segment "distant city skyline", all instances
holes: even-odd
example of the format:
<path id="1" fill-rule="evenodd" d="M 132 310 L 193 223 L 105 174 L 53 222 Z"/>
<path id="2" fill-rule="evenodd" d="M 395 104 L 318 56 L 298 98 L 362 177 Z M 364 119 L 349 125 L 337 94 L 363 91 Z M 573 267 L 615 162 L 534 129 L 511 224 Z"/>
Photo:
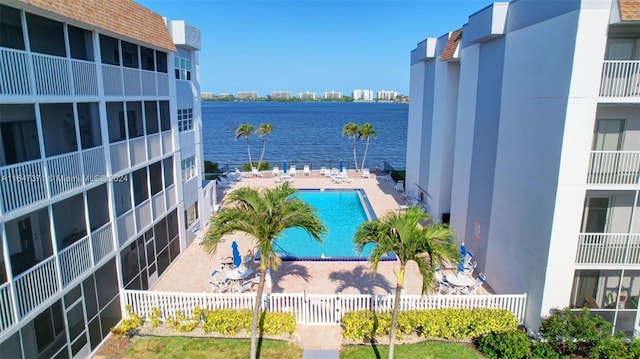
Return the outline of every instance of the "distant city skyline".
<path id="1" fill-rule="evenodd" d="M 364 89 L 396 91 L 401 95 L 409 95 L 409 52 L 426 37 L 438 37 L 450 31 L 454 31 L 467 21 L 469 15 L 492 3 L 485 0 L 452 0 L 346 1 L 324 0 L 298 1 L 294 0 L 274 1 L 267 0 L 245 1 L 217 0 L 139 0 L 140 4 L 171 19 L 184 20 L 201 29 L 202 47 L 200 54 L 200 79 L 202 92 L 225 93 L 256 92 L 263 96 L 275 91 L 290 91 L 292 95 L 309 91 L 319 94 L 334 91 L 350 96 L 354 89 Z"/>

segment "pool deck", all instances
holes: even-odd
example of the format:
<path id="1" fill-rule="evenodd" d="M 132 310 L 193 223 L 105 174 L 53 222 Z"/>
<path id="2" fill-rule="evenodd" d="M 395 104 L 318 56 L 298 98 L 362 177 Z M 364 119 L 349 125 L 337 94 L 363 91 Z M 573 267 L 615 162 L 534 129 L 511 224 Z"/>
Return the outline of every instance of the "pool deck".
<path id="1" fill-rule="evenodd" d="M 283 293 L 281 292 L 317 294 L 387 294 L 390 288 L 395 288 L 396 279 L 395 274 L 399 268 L 399 261 L 381 261 L 375 274 L 372 270 L 368 261 L 283 261 L 279 269 L 272 273 L 273 286 L 270 290 L 265 288 L 265 292 Z M 220 267 L 221 259 L 231 256 L 231 243 L 235 240 L 242 255 L 254 247 L 253 240 L 242 232 L 225 236 L 215 253 L 209 254 L 195 242 L 183 250 L 183 254 L 151 289 L 157 291 L 186 292 L 210 292 L 211 271 Z M 301 170 L 291 183 L 295 188 L 323 188 L 364 189 L 371 204 L 378 217 L 389 211 L 395 211 L 407 202 L 400 193 L 394 190 L 394 181 L 381 181 L 372 173 L 370 178 L 362 178 L 354 171 L 350 171 L 351 183 L 337 184 L 315 171 L 309 176 L 303 176 Z M 407 266 L 406 279 L 403 294 L 420 294 L 422 279 L 415 264 L 411 261 Z M 275 182 L 270 172 L 264 172 L 264 177 L 255 177 L 243 178 L 235 187 L 249 186 L 254 188 L 273 187 L 279 184 Z M 258 265 L 252 261 L 247 266 L 255 271 Z M 224 195 L 223 189 L 219 189 L 218 198 Z"/>

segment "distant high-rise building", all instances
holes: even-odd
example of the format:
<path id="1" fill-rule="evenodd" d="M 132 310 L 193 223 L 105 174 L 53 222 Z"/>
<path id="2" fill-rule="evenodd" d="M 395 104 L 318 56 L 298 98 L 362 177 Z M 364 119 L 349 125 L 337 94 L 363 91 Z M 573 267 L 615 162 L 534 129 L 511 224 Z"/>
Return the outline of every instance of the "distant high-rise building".
<path id="1" fill-rule="evenodd" d="M 317 95 L 315 92 L 311 92 L 307 91 L 306 92 L 298 94 L 298 98 L 304 100 L 315 100 L 317 99 Z"/>
<path id="2" fill-rule="evenodd" d="M 254 100 L 258 98 L 257 92 L 245 91 L 241 92 L 238 92 L 237 94 L 237 98 L 240 99 L 245 99 Z"/>
<path id="3" fill-rule="evenodd" d="M 271 92 L 271 98 L 274 99 L 291 99 L 291 92 L 279 91 L 274 91 L 276 92 Z"/>
<path id="4" fill-rule="evenodd" d="M 352 96 L 354 101 L 372 101 L 373 99 L 373 92 L 374 91 L 365 89 L 361 90 L 357 89 L 352 92 Z"/>
<path id="5" fill-rule="evenodd" d="M 392 91 L 382 90 L 377 92 L 377 99 L 380 101 L 391 101 L 395 100 L 398 96 L 398 92 Z"/>
<path id="6" fill-rule="evenodd" d="M 207 92 L 201 92 L 201 97 L 202 99 L 206 99 L 215 98 L 216 96 L 216 94 L 215 93 Z"/>
<path id="7" fill-rule="evenodd" d="M 324 92 L 324 99 L 341 99 L 343 96 L 342 92 L 330 91 L 332 92 Z"/>

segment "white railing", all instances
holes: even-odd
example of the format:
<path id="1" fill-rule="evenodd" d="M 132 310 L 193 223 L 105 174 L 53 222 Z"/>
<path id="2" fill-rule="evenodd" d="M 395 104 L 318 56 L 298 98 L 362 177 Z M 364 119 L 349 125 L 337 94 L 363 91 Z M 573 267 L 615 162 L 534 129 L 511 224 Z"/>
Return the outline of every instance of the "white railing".
<path id="1" fill-rule="evenodd" d="M 147 200 L 143 202 L 135 208 L 136 216 L 137 228 L 140 229 L 146 226 L 151 223 L 152 219 L 151 208 L 151 200 Z"/>
<path id="2" fill-rule="evenodd" d="M 89 245 L 89 237 L 87 236 L 60 251 L 58 257 L 61 274 L 62 288 L 66 287 L 71 282 L 92 267 L 92 260 L 91 251 Z"/>
<path id="3" fill-rule="evenodd" d="M 18 306 L 19 319 L 23 317 L 40 304 L 47 300 L 59 290 L 59 285 L 56 270 L 56 264 L 55 257 L 51 257 L 27 271 L 16 276 L 14 280 Z"/>
<path id="4" fill-rule="evenodd" d="M 339 325 L 343 315 L 348 311 L 363 310 L 386 311 L 392 307 L 394 297 L 389 295 L 319 295 L 308 295 L 304 293 L 268 293 L 263 296 L 262 308 L 274 312 L 295 312 L 297 323 L 303 325 Z M 131 305 L 133 312 L 142 316 L 149 316 L 153 307 L 159 308 L 162 320 L 180 311 L 190 317 L 194 308 L 219 309 L 225 308 L 240 309 L 252 309 L 255 298 L 255 293 L 239 294 L 179 293 L 130 290 L 122 290 L 124 305 Z M 401 299 L 400 310 L 417 309 L 467 308 L 501 308 L 511 311 L 522 323 L 526 307 L 526 293 L 517 295 L 433 295 L 429 296 L 403 295 Z"/>
<path id="5" fill-rule="evenodd" d="M 111 170 L 112 174 L 115 174 L 129 167 L 129 161 L 128 140 L 118 142 L 110 144 Z"/>
<path id="6" fill-rule="evenodd" d="M 164 154 L 167 154 L 173 151 L 173 139 L 172 132 L 173 131 L 169 130 L 168 131 L 162 132 L 161 137 L 162 135 L 162 141 L 164 152 Z"/>
<path id="7" fill-rule="evenodd" d="M 123 94 L 122 72 L 122 68 L 119 66 L 103 64 L 102 67 L 103 84 L 104 90 L 104 94 L 108 96 L 122 96 Z"/>
<path id="8" fill-rule="evenodd" d="M 169 94 L 169 77 L 167 73 L 162 73 L 158 72 L 157 75 L 158 95 L 161 96 L 168 96 Z"/>
<path id="9" fill-rule="evenodd" d="M 4 49 L 0 49 L 0 94 L 5 95 L 27 95 L 31 93 L 29 81 L 29 70 L 27 53 L 23 51 L 2 48 Z"/>
<path id="10" fill-rule="evenodd" d="M 152 197 L 152 201 L 153 207 L 152 205 L 153 213 L 153 220 L 158 219 L 161 215 L 165 213 L 166 209 L 166 203 L 165 196 L 164 192 L 160 192 L 158 193 Z"/>
<path id="11" fill-rule="evenodd" d="M 104 176 L 106 173 L 106 164 L 103 145 L 85 150 L 82 152 L 84 169 L 85 183 L 100 180 L 99 176 Z"/>
<path id="12" fill-rule="evenodd" d="M 584 233 L 579 235 L 576 258 L 576 264 L 640 264 L 640 234 L 590 233 Z"/>
<path id="13" fill-rule="evenodd" d="M 36 88 L 36 94 L 41 95 L 71 95 L 70 82 L 70 77 L 67 59 L 68 58 L 37 54 L 32 54 Z"/>
<path id="14" fill-rule="evenodd" d="M 75 95 L 98 95 L 97 70 L 97 65 L 93 62 L 73 59 L 71 60 L 74 83 Z"/>
<path id="15" fill-rule="evenodd" d="M 2 208 L 4 213 L 20 208 L 35 202 L 45 199 L 47 195 L 46 188 L 46 181 L 43 170 L 42 160 L 34 160 L 36 161 L 25 162 L 4 167 L 0 167 L 0 193 Z"/>
<path id="16" fill-rule="evenodd" d="M 114 248 L 113 244 L 112 231 L 111 223 L 109 222 L 103 226 L 99 229 L 91 233 L 91 240 L 93 253 L 93 257 L 94 265 L 97 265 L 101 260 L 107 256 L 112 252 Z"/>
<path id="17" fill-rule="evenodd" d="M 81 165 L 80 160 L 80 155 L 78 152 L 75 152 L 48 158 L 47 157 L 48 179 L 51 197 L 68 191 L 81 186 L 83 182 Z"/>
<path id="18" fill-rule="evenodd" d="M 636 184 L 640 183 L 640 151 L 591 151 L 589 170 L 587 182 L 590 184 Z"/>
<path id="19" fill-rule="evenodd" d="M 135 219 L 134 210 L 132 209 L 124 214 L 117 218 L 117 230 L 119 242 L 119 245 L 126 243 L 128 239 L 136 234 L 135 223 Z"/>
<path id="20" fill-rule="evenodd" d="M 10 289 L 9 283 L 5 283 L 0 286 L 0 334 L 9 327 L 14 324 L 15 320 L 13 311 L 13 307 Z"/>
<path id="21" fill-rule="evenodd" d="M 145 137 L 144 136 L 129 140 L 129 144 L 130 142 L 129 150 L 131 154 L 131 166 L 142 163 L 146 161 L 146 144 Z"/>
<path id="22" fill-rule="evenodd" d="M 600 96 L 603 97 L 640 97 L 640 61 L 604 61 L 601 81 Z"/>
<path id="23" fill-rule="evenodd" d="M 154 71 L 142 70 L 141 71 L 142 85 L 142 89 L 143 95 L 148 96 L 155 96 L 157 92 L 156 89 L 156 74 Z"/>
<path id="24" fill-rule="evenodd" d="M 159 132 L 155 134 L 149 135 L 147 136 L 148 146 L 148 155 L 150 160 L 160 156 L 162 155 L 162 145 L 160 136 Z"/>
<path id="25" fill-rule="evenodd" d="M 128 68 L 123 68 L 124 74 L 124 80 L 125 96 L 137 96 L 141 95 L 140 70 L 136 69 Z"/>
<path id="26" fill-rule="evenodd" d="M 177 203 L 175 185 L 172 185 L 165 190 L 167 207 L 165 208 L 169 209 L 173 208 Z"/>

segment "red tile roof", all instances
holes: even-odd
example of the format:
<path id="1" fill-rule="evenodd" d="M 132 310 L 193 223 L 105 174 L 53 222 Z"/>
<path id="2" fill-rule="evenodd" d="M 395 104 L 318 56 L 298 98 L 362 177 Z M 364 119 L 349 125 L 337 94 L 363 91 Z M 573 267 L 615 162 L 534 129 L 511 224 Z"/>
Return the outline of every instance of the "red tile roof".
<path id="1" fill-rule="evenodd" d="M 640 21 L 640 0 L 619 0 L 620 17 L 622 21 Z"/>
<path id="2" fill-rule="evenodd" d="M 148 9 L 130 0 L 19 0 L 19 1 L 83 23 L 89 24 L 99 28 L 171 51 L 177 51 L 162 17 Z"/>
<path id="3" fill-rule="evenodd" d="M 440 60 L 443 61 L 447 60 L 452 59 L 459 44 L 459 42 L 462 36 L 462 29 L 458 29 L 450 34 L 448 41 L 441 55 Z"/>

